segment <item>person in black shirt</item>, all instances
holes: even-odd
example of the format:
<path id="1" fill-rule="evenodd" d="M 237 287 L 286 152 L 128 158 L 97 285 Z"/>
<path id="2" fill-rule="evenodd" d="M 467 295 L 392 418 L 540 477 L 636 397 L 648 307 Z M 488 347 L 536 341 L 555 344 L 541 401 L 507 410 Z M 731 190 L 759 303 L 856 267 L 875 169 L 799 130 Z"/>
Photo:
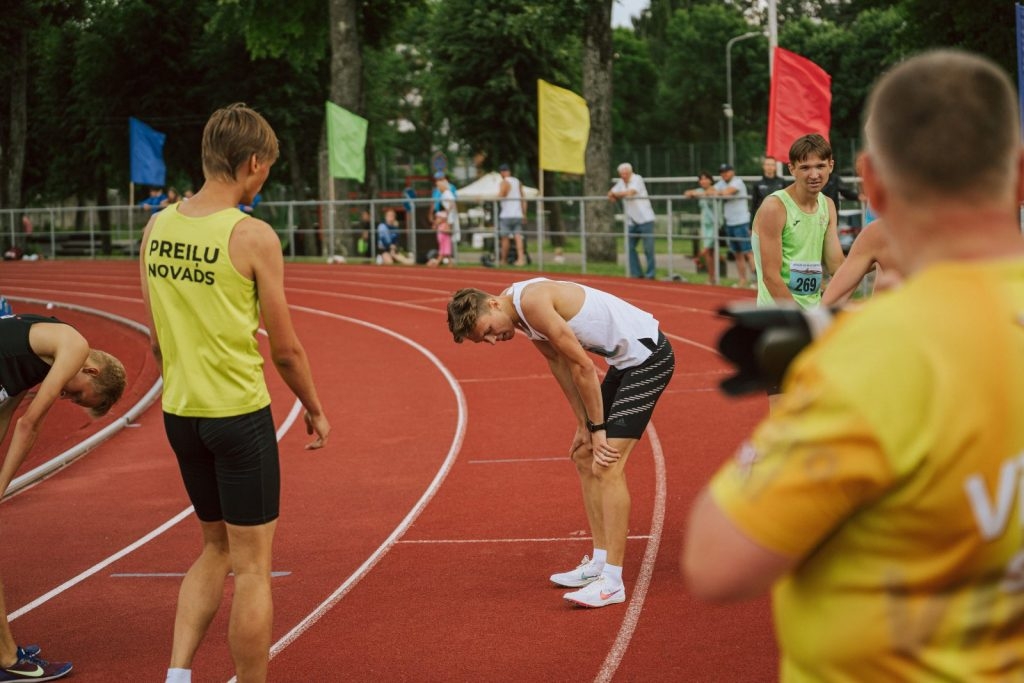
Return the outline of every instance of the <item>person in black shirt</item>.
<path id="1" fill-rule="evenodd" d="M 824 195 L 832 199 L 837 211 L 840 209 L 840 198 L 850 201 L 865 201 L 864 194 L 845 186 L 838 171 L 833 171 L 821 192 Z M 838 169 L 838 163 L 834 166 Z"/>
<path id="2" fill-rule="evenodd" d="M 85 338 L 71 326 L 55 318 L 24 314 L 0 317 L 0 443 L 6 437 L 15 412 L 32 387 L 39 387 L 22 415 L 14 423 L 14 430 L 0 469 L 0 498 L 6 491 L 16 472 L 33 446 L 47 413 L 58 399 L 66 399 L 86 408 L 93 417 L 103 416 L 121 396 L 125 385 L 125 372 L 122 364 L 110 354 L 91 348 Z M 73 669 L 70 662 L 49 662 L 38 658 L 39 648 L 35 646 L 19 647 L 15 642 L 10 629 L 3 597 L 0 590 L 0 675 L 4 681 L 31 680 L 51 680 L 65 675 Z"/>
<path id="3" fill-rule="evenodd" d="M 777 174 L 778 166 L 778 162 L 773 156 L 766 156 L 762 162 L 763 176 L 753 187 L 752 198 L 751 215 L 755 216 L 761 204 L 765 198 L 774 192 L 784 188 L 791 183 Z"/>

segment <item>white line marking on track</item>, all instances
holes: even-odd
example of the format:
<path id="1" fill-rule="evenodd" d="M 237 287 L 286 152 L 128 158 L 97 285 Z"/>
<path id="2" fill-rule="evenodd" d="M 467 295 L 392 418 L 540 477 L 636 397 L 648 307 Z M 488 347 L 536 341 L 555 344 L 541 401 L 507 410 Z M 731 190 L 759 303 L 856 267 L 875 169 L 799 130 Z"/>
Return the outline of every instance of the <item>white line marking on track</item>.
<path id="1" fill-rule="evenodd" d="M 595 679 L 595 683 L 606 683 L 612 679 L 625 653 L 639 620 L 645 598 L 650 585 L 663 531 L 667 495 L 666 474 L 664 454 L 652 421 L 646 430 L 651 443 L 656 474 L 656 492 L 651 524 L 650 537 L 642 562 L 639 574 L 618 635 Z"/>
<path id="2" fill-rule="evenodd" d="M 135 550 L 154 538 L 158 536 L 192 514 L 193 509 L 191 506 L 133 543 L 90 568 L 15 611 L 8 616 L 8 621 L 12 621 L 41 605 L 72 587 Z"/>
<path id="3" fill-rule="evenodd" d="M 570 537 L 528 538 L 471 539 L 433 539 L 411 540 L 399 540 L 399 544 L 422 544 L 426 545 L 437 544 L 463 544 L 486 543 L 542 543 L 576 541 L 582 541 L 591 542 L 591 538 L 587 536 L 574 536 Z M 643 540 L 650 539 L 651 535 L 628 535 L 627 540 Z"/>
<path id="4" fill-rule="evenodd" d="M 109 575 L 112 578 L 159 578 L 176 577 L 180 578 L 185 576 L 185 572 L 151 572 L 149 573 L 113 573 Z M 292 575 L 291 571 L 271 571 L 271 577 L 282 577 Z M 229 575 L 233 575 L 232 571 Z"/>
<path id="5" fill-rule="evenodd" d="M 330 595 L 272 646 L 269 654 L 272 659 L 318 621 L 360 581 L 387 553 L 401 538 L 433 497 L 450 470 L 461 448 L 466 429 L 467 409 L 465 397 L 455 377 L 433 353 L 415 341 L 390 329 L 368 322 L 319 310 L 294 305 L 296 310 L 358 324 L 391 336 L 411 346 L 430 360 L 446 379 L 456 398 L 458 407 L 458 415 L 456 432 L 447 454 L 435 476 L 421 497 L 406 516 L 378 548 Z M 228 683 L 236 682 L 236 678 L 232 677 Z"/>

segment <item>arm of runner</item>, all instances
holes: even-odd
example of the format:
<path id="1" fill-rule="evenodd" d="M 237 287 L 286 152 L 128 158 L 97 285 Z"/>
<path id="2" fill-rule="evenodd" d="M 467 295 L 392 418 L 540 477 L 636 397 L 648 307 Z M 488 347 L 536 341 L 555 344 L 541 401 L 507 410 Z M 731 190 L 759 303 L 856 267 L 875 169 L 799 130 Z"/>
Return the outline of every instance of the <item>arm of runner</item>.
<path id="1" fill-rule="evenodd" d="M 830 280 L 822 296 L 821 305 L 826 306 L 842 305 L 846 303 L 857 286 L 876 263 L 876 257 L 874 249 L 874 231 L 866 228 L 854 242 L 847 257 Z"/>
<path id="2" fill-rule="evenodd" d="M 570 459 L 579 447 L 590 443 L 589 432 L 585 426 L 586 410 L 577 388 L 573 381 L 571 371 L 563 356 L 556 351 L 546 340 L 534 340 L 533 344 L 547 360 L 550 369 L 570 405 L 577 420 L 577 428 L 569 452 Z"/>
<path id="3" fill-rule="evenodd" d="M 773 197 L 767 197 L 755 216 L 753 231 L 758 237 L 762 281 L 777 304 L 794 301 L 787 285 L 783 280 L 781 275 L 782 259 L 782 233 L 786 219 L 786 211 L 781 201 Z"/>
<path id="4" fill-rule="evenodd" d="M 565 320 L 556 310 L 552 287 L 535 287 L 524 292 L 521 302 L 524 315 L 529 320 L 532 327 L 546 337 L 551 348 L 562 358 L 582 403 L 584 414 L 576 416 L 584 423 L 587 419 L 596 424 L 604 422 L 604 408 L 597 371 L 592 359 L 583 348 Z M 609 464 L 620 457 L 619 452 L 608 443 L 606 430 L 599 430 L 590 434 L 595 458 L 602 464 Z"/>
<path id="5" fill-rule="evenodd" d="M 88 341 L 70 325 L 40 323 L 32 326 L 30 333 L 30 343 L 33 351 L 38 355 L 53 358 L 50 370 L 38 387 L 35 395 L 24 412 L 15 422 L 11 439 L 0 470 L 0 496 L 5 492 L 15 474 L 34 445 L 46 415 L 56 400 L 60 398 L 64 386 L 83 368 L 89 353 Z"/>
<path id="6" fill-rule="evenodd" d="M 845 259 L 838 237 L 837 224 L 837 213 L 835 205 L 830 198 L 826 198 L 828 204 L 830 213 L 829 224 L 824 237 L 823 250 L 823 260 L 825 267 L 830 274 L 835 274 L 843 263 Z"/>
<path id="7" fill-rule="evenodd" d="M 250 269 L 257 288 L 262 317 L 270 342 L 272 360 L 280 375 L 305 408 L 304 418 L 308 433 L 317 435 L 314 440 L 306 445 L 306 449 L 319 449 L 327 443 L 330 427 L 317 394 L 307 356 L 292 324 L 284 289 L 284 265 L 279 239 L 269 224 L 257 219 L 247 218 L 239 222 L 232 233 L 229 245 L 232 260 L 236 263 L 236 254 L 243 255 L 241 260 L 248 266 L 243 272 Z"/>

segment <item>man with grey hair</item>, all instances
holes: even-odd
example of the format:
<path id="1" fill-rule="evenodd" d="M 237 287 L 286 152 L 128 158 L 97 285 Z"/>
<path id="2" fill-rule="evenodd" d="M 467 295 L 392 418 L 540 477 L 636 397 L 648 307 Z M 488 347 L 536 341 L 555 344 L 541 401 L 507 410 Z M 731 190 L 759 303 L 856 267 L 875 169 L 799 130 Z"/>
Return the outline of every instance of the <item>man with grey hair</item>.
<path id="1" fill-rule="evenodd" d="M 622 200 L 628 226 L 628 245 L 629 273 L 631 277 L 654 279 L 656 271 L 654 230 L 655 226 L 655 214 L 643 178 L 634 172 L 630 163 L 621 163 L 617 170 L 620 178 L 608 192 L 608 201 Z M 642 243 L 644 252 L 646 268 L 642 270 L 636 248 Z"/>
<path id="2" fill-rule="evenodd" d="M 1024 674 L 1024 460 L 1024 257 L 1018 210 L 1024 194 L 1024 163 L 1016 94 L 1004 71 L 986 59 L 960 51 L 940 50 L 913 57 L 885 74 L 872 90 L 865 112 L 865 143 L 859 167 L 872 208 L 886 221 L 893 251 L 907 279 L 902 285 L 837 318 L 825 336 L 803 351 L 789 368 L 780 404 L 699 496 L 691 516 L 682 562 L 691 590 L 700 598 L 721 601 L 750 597 L 772 587 L 783 680 L 1019 680 Z"/>

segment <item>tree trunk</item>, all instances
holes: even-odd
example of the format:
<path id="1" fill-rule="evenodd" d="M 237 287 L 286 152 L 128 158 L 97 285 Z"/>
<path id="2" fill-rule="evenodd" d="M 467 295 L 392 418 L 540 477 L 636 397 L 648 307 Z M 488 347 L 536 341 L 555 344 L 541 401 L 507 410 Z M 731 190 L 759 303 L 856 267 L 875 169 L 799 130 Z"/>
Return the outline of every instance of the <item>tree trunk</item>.
<path id="1" fill-rule="evenodd" d="M 313 216 L 315 210 L 307 206 L 300 206 L 295 208 L 293 218 L 295 225 L 291 226 L 292 231 L 289 237 L 288 254 L 294 249 L 295 255 L 317 255 L 316 242 L 316 236 L 312 228 L 315 223 Z M 302 166 L 293 136 L 289 136 L 284 142 L 282 152 L 288 163 L 292 196 L 296 201 L 304 201 L 308 199 L 305 182 L 302 172 Z"/>
<path id="2" fill-rule="evenodd" d="M 607 195 L 611 165 L 612 121 L 611 117 L 612 95 L 612 70 L 613 50 L 611 20 L 612 0 L 590 0 L 585 24 L 583 67 L 583 93 L 590 109 L 590 131 L 585 160 L 584 195 L 591 197 Z M 587 232 L 587 258 L 596 261 L 615 262 L 617 258 L 613 204 L 606 201 L 588 201 L 585 208 Z"/>
<path id="3" fill-rule="evenodd" d="M 10 134 L 6 157 L 7 176 L 5 186 L 5 199 L 7 207 L 16 208 L 22 207 L 22 189 L 27 130 L 27 37 L 24 30 L 20 30 L 17 37 L 10 46 L 13 50 L 11 79 Z"/>
<path id="4" fill-rule="evenodd" d="M 363 71 L 362 44 L 358 19 L 360 3 L 356 0 L 329 0 L 330 39 L 331 50 L 329 100 L 354 113 L 363 115 L 363 90 L 362 85 Z M 349 182 L 345 180 L 333 180 L 330 176 L 327 160 L 326 125 L 321 140 L 321 189 L 321 197 L 325 199 L 330 196 L 328 182 L 334 182 L 334 199 L 347 199 Z M 334 254 L 343 241 L 338 239 L 349 229 L 349 211 L 343 210 L 336 213 L 334 218 L 335 244 L 325 244 L 327 254 Z M 327 228 L 329 224 L 328 211 L 323 211 L 322 216 L 321 234 L 327 239 Z"/>

